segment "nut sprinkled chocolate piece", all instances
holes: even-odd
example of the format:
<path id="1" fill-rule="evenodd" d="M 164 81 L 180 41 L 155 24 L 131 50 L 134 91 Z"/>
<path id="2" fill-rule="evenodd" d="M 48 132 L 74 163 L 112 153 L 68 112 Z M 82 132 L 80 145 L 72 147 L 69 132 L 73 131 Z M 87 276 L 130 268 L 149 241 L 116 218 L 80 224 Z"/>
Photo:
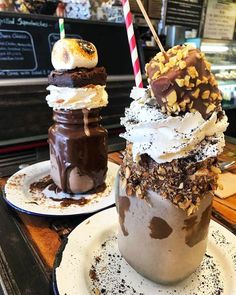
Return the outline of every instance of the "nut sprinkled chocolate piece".
<path id="1" fill-rule="evenodd" d="M 150 86 L 154 96 L 155 96 L 162 112 L 170 115 L 174 114 L 177 115 L 182 112 L 192 112 L 199 111 L 203 117 L 205 119 L 209 118 L 214 111 L 220 110 L 220 104 L 222 97 L 214 76 L 211 72 L 211 68 L 204 55 L 200 50 L 196 49 L 189 45 L 178 45 L 166 51 L 169 58 L 168 62 L 160 51 L 146 66 L 146 72 Z"/>

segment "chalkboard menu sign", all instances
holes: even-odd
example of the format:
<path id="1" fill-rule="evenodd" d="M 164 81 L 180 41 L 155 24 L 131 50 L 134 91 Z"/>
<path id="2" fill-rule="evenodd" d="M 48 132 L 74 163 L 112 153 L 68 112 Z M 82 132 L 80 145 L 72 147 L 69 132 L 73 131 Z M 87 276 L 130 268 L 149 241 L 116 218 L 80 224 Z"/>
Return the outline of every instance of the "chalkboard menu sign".
<path id="1" fill-rule="evenodd" d="M 179 1 L 173 0 L 165 0 L 167 1 L 166 14 L 166 24 L 169 25 L 180 25 L 189 28 L 199 29 L 199 26 L 201 18 L 203 4 L 203 0 L 183 0 Z"/>
<path id="2" fill-rule="evenodd" d="M 52 69 L 51 58 L 51 51 L 54 43 L 60 38 L 58 24 L 58 17 L 53 17 L 0 12 L 0 79 L 8 78 L 46 77 Z M 105 66 L 109 75 L 125 75 L 132 74 L 132 67 L 129 50 L 126 31 L 124 24 L 109 23 L 68 19 L 65 19 L 65 25 L 66 37 L 75 38 L 81 38 L 92 42 L 97 46 L 99 57 L 99 65 Z"/>

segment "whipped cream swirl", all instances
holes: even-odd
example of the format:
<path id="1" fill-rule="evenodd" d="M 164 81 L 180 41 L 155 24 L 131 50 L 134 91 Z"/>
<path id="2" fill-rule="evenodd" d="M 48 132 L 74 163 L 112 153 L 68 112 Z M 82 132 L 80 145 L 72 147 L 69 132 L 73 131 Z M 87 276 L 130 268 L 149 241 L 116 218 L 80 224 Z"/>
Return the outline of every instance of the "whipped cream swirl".
<path id="1" fill-rule="evenodd" d="M 55 109 L 64 109 L 66 110 L 81 109 L 85 108 L 90 109 L 102 107 L 106 106 L 108 103 L 108 95 L 105 89 L 105 86 L 97 85 L 93 87 L 72 88 L 66 87 L 59 87 L 51 85 L 46 88 L 50 93 L 46 98 L 49 106 Z"/>
<path id="2" fill-rule="evenodd" d="M 187 113 L 183 116 L 168 116 L 160 112 L 156 106 L 156 102 L 150 97 L 144 89 L 135 89 L 131 92 L 131 96 L 134 100 L 125 112 L 125 117 L 121 119 L 121 124 L 125 126 L 126 132 L 120 135 L 133 144 L 133 157 L 135 162 L 140 154 L 147 154 L 158 163 L 170 162 L 175 159 L 186 157 L 195 154 L 201 155 L 201 161 L 209 157 L 214 157 L 221 153 L 225 144 L 223 133 L 228 125 L 227 118 L 224 114 L 223 119 L 219 120 L 215 111 L 208 120 L 204 120 L 199 112 L 191 113 Z"/>

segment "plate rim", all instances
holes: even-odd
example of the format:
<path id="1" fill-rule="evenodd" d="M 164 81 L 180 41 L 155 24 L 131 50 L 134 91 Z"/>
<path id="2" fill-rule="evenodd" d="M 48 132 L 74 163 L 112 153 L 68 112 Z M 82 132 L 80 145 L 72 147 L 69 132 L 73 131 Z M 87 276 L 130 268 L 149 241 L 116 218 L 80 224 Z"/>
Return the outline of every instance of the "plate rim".
<path id="1" fill-rule="evenodd" d="M 63 252 L 68 244 L 70 236 L 74 231 L 80 229 L 78 228 L 82 227 L 88 223 L 88 221 L 94 218 L 98 215 L 105 215 L 108 213 L 113 215 L 116 214 L 118 218 L 116 207 L 111 207 L 113 208 L 106 208 L 103 210 L 98 212 L 87 218 L 76 226 L 70 233 L 66 238 L 65 241 L 63 240 L 61 245 L 58 250 L 56 254 L 55 260 L 53 266 L 52 276 L 52 280 L 53 290 L 54 290 L 56 295 L 61 295 L 59 292 L 57 282 L 56 273 L 56 269 L 61 266 L 60 265 L 63 258 Z M 211 218 L 209 228 L 212 226 L 216 229 L 220 230 L 220 232 L 227 236 L 228 235 L 229 236 L 236 241 L 236 235 L 233 233 L 228 229 L 222 225 Z M 118 219 L 113 223 L 117 223 L 118 226 Z M 78 239 L 81 235 L 77 235 Z M 60 256 L 60 258 L 57 257 Z M 113 224 L 108 224 L 111 225 Z"/>
<path id="2" fill-rule="evenodd" d="M 22 174 L 27 173 L 27 170 L 31 171 L 34 166 L 40 166 L 50 165 L 50 160 L 49 160 L 38 162 L 36 163 L 28 166 L 18 171 L 9 177 L 7 181 L 2 190 L 2 196 L 4 201 L 12 208 L 22 213 L 34 216 L 47 217 L 61 217 L 83 215 L 92 214 L 108 208 L 115 205 L 115 200 L 112 201 L 114 202 L 109 203 L 103 207 L 91 209 L 89 211 L 83 212 L 73 212 L 53 213 L 41 213 L 33 211 L 30 211 L 14 204 L 8 199 L 7 195 L 6 188 L 9 182 L 15 177 Z M 108 163 L 112 165 L 117 166 L 117 171 L 118 171 L 120 165 L 115 163 L 115 162 L 108 159 Z M 111 191 L 110 193 L 111 195 L 113 188 L 114 190 L 114 183 L 112 183 Z"/>

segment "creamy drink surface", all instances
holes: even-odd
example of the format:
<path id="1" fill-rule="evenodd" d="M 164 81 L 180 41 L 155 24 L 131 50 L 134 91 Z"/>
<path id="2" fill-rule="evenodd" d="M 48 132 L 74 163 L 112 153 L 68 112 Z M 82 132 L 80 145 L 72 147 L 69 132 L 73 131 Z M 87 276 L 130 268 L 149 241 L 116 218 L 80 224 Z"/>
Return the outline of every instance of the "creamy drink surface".
<path id="1" fill-rule="evenodd" d="M 222 152 L 225 143 L 223 133 L 227 127 L 227 118 L 221 107 L 221 101 L 222 97 L 211 69 L 203 54 L 199 50 L 187 45 L 178 45 L 167 51 L 167 58 L 162 53 L 158 53 L 146 66 L 146 72 L 149 85 L 146 89 L 134 88 L 131 93 L 132 102 L 121 121 L 126 130 L 122 135 L 127 141 L 116 194 L 120 225 L 118 240 L 118 245 L 121 253 L 134 269 L 151 280 L 164 284 L 173 284 L 187 277 L 200 265 L 206 249 L 208 228 L 210 219 L 213 191 L 217 186 L 217 179 L 220 172 L 217 161 L 217 155 Z"/>

